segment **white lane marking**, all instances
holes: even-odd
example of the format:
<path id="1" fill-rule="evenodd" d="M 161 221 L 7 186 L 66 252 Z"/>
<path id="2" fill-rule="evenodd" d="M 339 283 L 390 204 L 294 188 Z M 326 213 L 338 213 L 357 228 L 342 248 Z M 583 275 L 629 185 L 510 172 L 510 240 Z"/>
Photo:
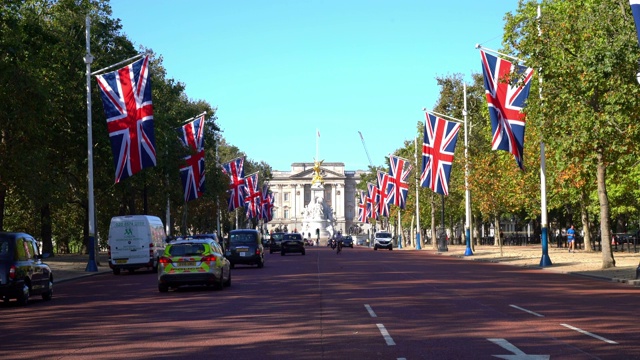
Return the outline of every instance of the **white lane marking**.
<path id="1" fill-rule="evenodd" d="M 396 345 L 395 343 L 384 326 L 383 324 L 376 324 L 379 329 L 379 330 L 386 342 L 388 346 Z"/>
<path id="2" fill-rule="evenodd" d="M 508 351 L 514 355 L 491 355 L 495 357 L 508 360 L 546 360 L 550 359 L 550 355 L 533 355 L 527 354 L 508 341 L 504 339 L 500 338 L 489 338 L 486 340 L 490 341 Z"/>
<path id="3" fill-rule="evenodd" d="M 617 342 L 610 340 L 598 335 L 589 332 L 567 324 L 559 324 L 561 325 L 568 328 L 576 331 L 581 333 L 595 338 L 601 340 L 610 344 L 618 344 Z"/>
<path id="4" fill-rule="evenodd" d="M 525 312 L 529 313 L 538 317 L 543 317 L 545 316 L 532 311 L 526 309 L 515 305 L 509 305 L 512 307 Z"/>
<path id="5" fill-rule="evenodd" d="M 376 318 L 377 316 L 370 306 L 371 305 L 366 304 L 364 305 L 368 312 L 372 318 Z"/>

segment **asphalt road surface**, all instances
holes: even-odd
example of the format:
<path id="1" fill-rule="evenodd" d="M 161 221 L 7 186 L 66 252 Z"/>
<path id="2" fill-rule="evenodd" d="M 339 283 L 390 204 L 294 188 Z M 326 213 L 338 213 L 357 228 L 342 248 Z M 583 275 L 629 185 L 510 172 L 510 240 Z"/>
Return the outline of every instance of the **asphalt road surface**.
<path id="1" fill-rule="evenodd" d="M 469 261 L 422 252 L 345 248 L 339 256 L 328 247 L 309 247 L 306 254 L 266 254 L 266 263 L 263 269 L 239 265 L 232 272 L 232 286 L 220 291 L 197 286 L 159 294 L 156 274 L 144 271 L 119 275 L 103 274 L 56 284 L 53 301 L 47 302 L 34 298 L 26 308 L 13 303 L 0 305 L 0 359 L 408 359 L 640 359 L 639 289 L 621 284 L 500 264 Z"/>

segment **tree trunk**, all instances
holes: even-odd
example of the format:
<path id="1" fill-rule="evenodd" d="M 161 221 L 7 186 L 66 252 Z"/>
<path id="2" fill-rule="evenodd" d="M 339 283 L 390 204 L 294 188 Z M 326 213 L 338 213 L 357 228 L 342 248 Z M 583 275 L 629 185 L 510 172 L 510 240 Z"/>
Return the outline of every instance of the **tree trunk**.
<path id="1" fill-rule="evenodd" d="M 6 191 L 6 187 L 2 185 L 0 185 L 0 231 L 4 231 L 4 221 L 5 205 Z"/>
<path id="2" fill-rule="evenodd" d="M 594 250 L 591 246 L 590 233 L 589 228 L 590 230 L 590 225 L 588 215 L 587 207 L 589 199 L 585 189 L 583 188 L 581 191 L 581 200 L 580 205 L 581 215 L 582 227 L 584 234 L 583 240 L 584 244 L 584 248 L 586 252 L 591 252 Z"/>
<path id="3" fill-rule="evenodd" d="M 600 228 L 601 236 L 602 258 L 602 268 L 605 269 L 615 267 L 615 261 L 611 246 L 611 237 L 609 221 L 609 206 L 605 180 L 606 178 L 606 167 L 603 160 L 603 156 L 600 149 L 597 154 L 597 187 L 600 210 Z"/>
<path id="4" fill-rule="evenodd" d="M 41 230 L 40 239 L 42 242 L 42 247 L 41 252 L 46 253 L 53 254 L 52 233 L 52 225 L 50 204 L 46 203 L 41 209 Z"/>

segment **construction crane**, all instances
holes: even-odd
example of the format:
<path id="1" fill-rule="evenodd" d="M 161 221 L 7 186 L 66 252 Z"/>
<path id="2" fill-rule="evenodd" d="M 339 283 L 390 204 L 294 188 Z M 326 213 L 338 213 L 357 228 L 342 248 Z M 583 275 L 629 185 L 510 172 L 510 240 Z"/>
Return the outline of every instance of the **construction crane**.
<path id="1" fill-rule="evenodd" d="M 369 153 L 366 146 L 365 141 L 361 132 L 359 130 L 358 132 L 359 134 L 364 148 L 369 162 L 371 168 L 373 168 L 373 164 L 369 155 Z"/>

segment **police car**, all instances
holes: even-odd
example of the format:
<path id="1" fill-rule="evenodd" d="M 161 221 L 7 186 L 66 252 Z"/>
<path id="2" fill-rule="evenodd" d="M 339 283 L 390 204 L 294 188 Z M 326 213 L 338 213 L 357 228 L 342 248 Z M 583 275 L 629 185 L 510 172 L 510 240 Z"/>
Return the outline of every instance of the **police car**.
<path id="1" fill-rule="evenodd" d="M 187 237 L 176 239 L 167 244 L 163 256 L 159 258 L 158 273 L 158 288 L 160 292 L 166 292 L 171 288 L 176 288 L 187 285 L 199 285 L 212 286 L 220 290 L 231 285 L 230 261 L 224 256 L 224 251 L 218 242 L 211 238 L 193 238 Z"/>

